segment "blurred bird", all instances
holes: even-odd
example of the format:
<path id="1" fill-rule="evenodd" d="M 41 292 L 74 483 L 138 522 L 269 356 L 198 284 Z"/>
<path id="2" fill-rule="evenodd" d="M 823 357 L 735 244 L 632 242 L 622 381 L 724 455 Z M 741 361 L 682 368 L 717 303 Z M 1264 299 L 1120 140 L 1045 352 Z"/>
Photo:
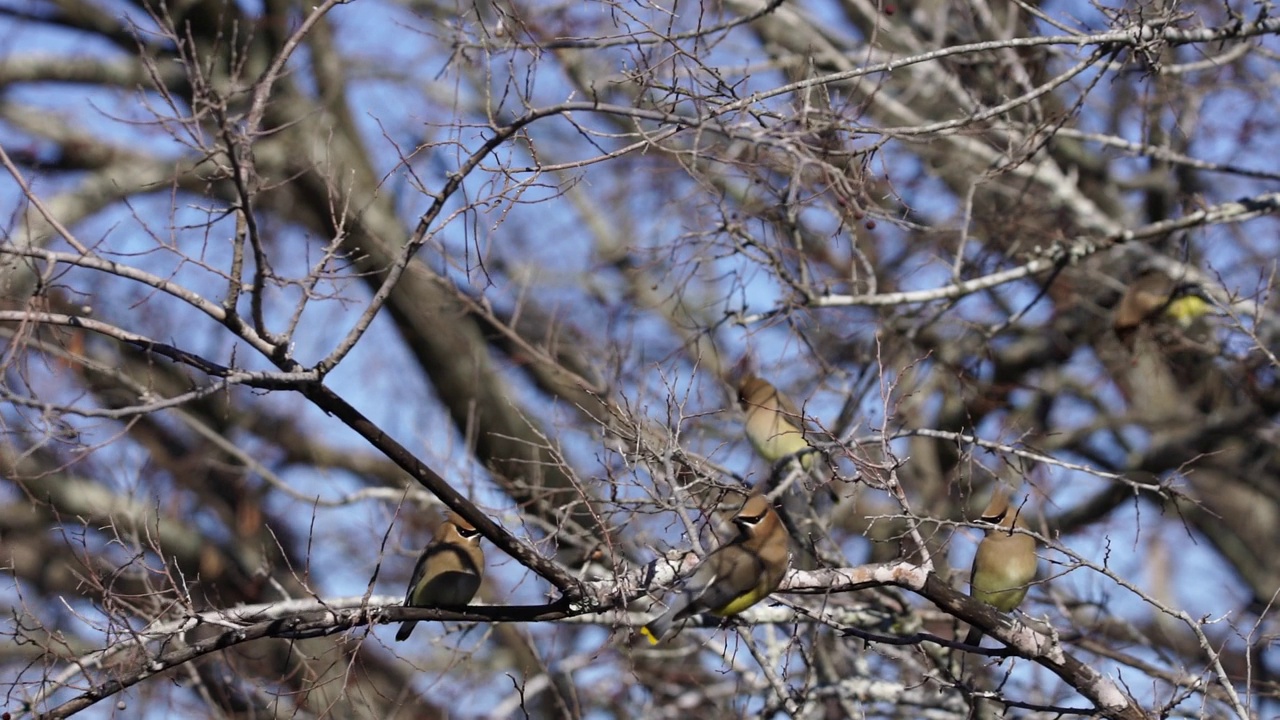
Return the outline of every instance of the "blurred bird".
<path id="1" fill-rule="evenodd" d="M 1214 359 L 1220 352 L 1209 317 L 1212 306 L 1194 285 L 1178 282 L 1161 272 L 1147 268 L 1131 282 L 1113 313 L 1113 326 L 1124 350 L 1112 364 L 1119 385 L 1128 401 L 1134 418 L 1149 425 L 1153 431 L 1180 427 L 1191 417 L 1231 403 L 1231 383 L 1214 368 Z"/>
<path id="2" fill-rule="evenodd" d="M 430 543 L 418 558 L 403 605 L 415 607 L 464 607 L 471 601 L 480 586 L 484 567 L 484 557 L 480 546 L 481 534 L 470 523 L 455 513 L 447 512 L 443 521 L 437 528 Z M 394 638 L 401 642 L 409 637 L 418 621 L 404 621 Z"/>
<path id="3" fill-rule="evenodd" d="M 771 464 L 810 449 L 811 445 L 805 438 L 803 430 L 804 418 L 792 401 L 768 382 L 754 375 L 748 374 L 741 379 L 738 388 L 738 402 L 746 414 L 746 435 L 757 452 Z M 808 470 L 813 466 L 815 452 L 810 451 L 800 455 L 799 459 L 803 468 Z"/>
<path id="4" fill-rule="evenodd" d="M 736 615 L 768 596 L 779 586 L 790 565 L 790 553 L 788 535 L 768 500 L 760 495 L 751 495 L 733 519 L 738 531 L 737 538 L 708 555 L 683 584 L 679 598 L 660 616 L 644 626 L 640 632 L 653 644 L 657 644 L 670 630 L 673 624 L 690 616 L 707 610 L 719 616 Z"/>
<path id="5" fill-rule="evenodd" d="M 980 520 L 1000 526 L 987 530 L 977 549 L 972 566 L 970 595 L 976 599 L 991 605 L 1002 612 L 1010 612 L 1021 604 L 1036 574 L 1037 564 L 1035 539 L 1030 535 L 1013 532 L 1013 528 L 1026 528 L 1017 508 L 1011 508 L 1008 490 L 997 486 Z M 964 642 L 969 645 L 979 645 L 983 636 L 982 629 L 972 626 Z"/>
<path id="6" fill-rule="evenodd" d="M 1211 306 L 1202 296 L 1194 285 L 1187 283 L 1180 284 L 1162 272 L 1154 269 L 1147 269 L 1131 282 L 1114 313 L 1112 326 L 1121 333 L 1133 330 L 1141 324 L 1163 316 L 1173 320 L 1184 329 L 1189 329 L 1196 321 L 1209 313 Z"/>

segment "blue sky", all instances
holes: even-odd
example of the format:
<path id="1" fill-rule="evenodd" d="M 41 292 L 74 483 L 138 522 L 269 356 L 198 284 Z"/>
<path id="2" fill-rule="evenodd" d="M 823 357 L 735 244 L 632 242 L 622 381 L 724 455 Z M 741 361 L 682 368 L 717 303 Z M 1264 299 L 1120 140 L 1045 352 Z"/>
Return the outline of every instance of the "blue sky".
<path id="1" fill-rule="evenodd" d="M 669 395 L 687 402 L 686 446 L 707 453 L 737 473 L 757 477 L 766 470 L 737 435 L 740 419 L 720 386 L 679 355 L 677 341 L 656 313 L 634 311 L 616 270 L 600 262 L 582 212 L 561 195 L 562 188 L 577 182 L 589 198 L 608 199 L 609 221 L 653 268 L 657 295 L 670 293 L 691 277 L 726 293 L 687 296 L 690 307 L 715 321 L 728 312 L 768 311 L 788 296 L 775 277 L 744 261 L 721 236 L 703 234 L 724 220 L 696 183 L 667 165 L 636 160 L 619 167 L 662 174 L 663 193 L 631 194 L 631 178 L 608 163 L 537 178 L 514 207 L 500 204 L 443 225 L 421 259 L 502 308 L 513 307 L 527 290 L 561 310 L 572 326 L 622 347 L 619 393 L 664 422 Z M 454 29 L 429 22 L 394 3 L 361 1 L 332 11 L 339 47 L 351 57 L 349 103 L 383 179 L 380 190 L 393 195 L 408 228 L 428 205 L 403 170 L 401 158 L 432 142 L 410 162 L 415 173 L 432 188 L 490 133 L 477 123 L 455 131 L 448 125 L 477 99 L 458 73 L 474 72 L 479 54 L 450 56 L 440 47 Z M 495 515 L 514 520 L 515 510 L 464 452 L 465 444 L 384 315 L 326 382 Z M 232 227 L 226 220 L 204 230 L 207 202 L 160 191 L 98 214 L 75 228 L 80 239 L 217 299 L 224 288 L 218 275 L 158 246 L 169 243 L 214 268 L 226 268 Z M 1239 607 L 1242 591 L 1205 544 L 1191 541 L 1175 523 L 1157 523 L 1147 507 L 1142 533 L 1134 532 L 1134 508 L 1125 506 L 1108 521 L 1105 533 L 1065 539 L 1077 552 L 1100 557 L 1109 544 L 1111 566 L 1146 587 L 1159 584 L 1142 569 L 1147 544 L 1158 538 L 1178 548 L 1178 573 L 1202 581 L 1173 586 L 1174 598 L 1194 616 Z M 135 92 L 63 86 L 9 88 L 5 99 L 54 111 L 60 119 L 124 146 L 171 158 L 185 151 L 152 125 Z M 796 395 L 809 414 L 829 423 L 838 411 L 847 376 L 819 379 L 807 362 L 809 350 L 788 324 L 780 322 L 744 328 L 729 323 L 715 334 L 730 363 L 748 353 L 763 374 Z M 312 544 L 311 563 L 331 569 L 320 578 L 320 591 L 339 596 L 363 593 L 378 557 L 378 543 L 396 508 L 369 501 L 350 507 L 314 509 L 315 525 L 336 541 Z M 133 284 L 102 287 L 92 300 L 105 320 L 165 330 L 161 339 L 250 368 L 270 367 L 203 317 Z M 1199 157 L 1265 165 L 1276 128 L 1265 126 L 1227 133 L 1246 98 L 1237 86 L 1210 93 L 1199 113 L 1225 131 L 1195 139 L 1190 152 Z M 956 224 L 961 206 L 904 145 L 890 143 L 872 162 L 873 171 L 892 178 L 915 213 L 940 224 Z M 1238 247 L 1266 256 L 1280 254 L 1269 219 L 1243 229 L 1217 228 L 1191 236 L 1230 285 L 1248 290 L 1261 271 Z M 348 280 L 321 289 L 338 293 L 342 302 L 314 302 L 306 313 L 293 350 L 304 362 L 321 357 L 356 319 L 370 295 L 360 281 Z M 42 54 L 124 59 L 128 55 L 107 43 L 0 19 L 0 58 Z M 365 442 L 294 394 L 257 398 L 276 412 L 289 413 L 325 443 L 368 453 Z M 564 78 L 536 70 L 517 52 L 508 63 L 493 62 L 493 71 L 543 105 L 577 98 Z M 545 162 L 568 162 L 614 147 L 601 137 L 589 146 L 569 123 L 555 119 L 529 129 Z M 319 257 L 318 240 L 297 229 L 275 227 L 277 273 L 300 278 Z M 1048 471 L 1033 501 L 1059 512 L 1104 484 L 1077 472 Z M 516 602 L 537 602 L 546 586 L 494 551 L 488 558 L 496 584 Z M 949 281 L 950 258 L 917 252 L 905 262 L 897 289 L 931 289 Z M 288 467 L 279 470 L 295 489 L 330 499 L 364 484 L 341 472 L 316 473 Z M 802 327 L 837 326 L 847 337 L 869 341 L 880 327 L 867 310 L 839 310 L 802 317 Z M 603 471 L 598 436 L 591 430 L 565 429 L 555 438 L 584 475 Z M 116 482 L 128 489 L 150 460 L 133 446 L 109 445 L 98 451 L 97 461 L 116 464 Z M 548 420 L 573 418 L 573 409 L 548 403 L 517 371 L 508 374 L 515 399 Z M 729 68 L 755 61 L 753 43 L 733 33 L 708 53 L 709 60 Z M 530 173 L 479 173 L 450 207 L 490 194 L 498 182 L 530 182 Z M 911 253 L 910 235 L 884 221 L 870 237 L 881 254 Z M 1214 177 L 1206 202 L 1258 192 L 1263 182 Z M 827 235 L 836 255 L 847 255 L 847 229 L 816 209 L 806 219 Z M 990 298 L 973 295 L 948 312 L 976 325 L 992 321 Z M 421 540 L 393 530 L 391 544 L 403 577 Z M 1054 583 L 1086 597 L 1099 593 L 1098 577 L 1078 571 Z M 280 328 L 296 301 L 296 289 L 271 292 L 271 323 Z M 486 166 L 526 167 L 534 161 L 521 144 L 486 159 Z M 32 368 L 29 380 L 49 397 L 62 399 L 56 369 Z M 8 150 L 52 151 L 2 123 L 0 141 Z M 30 173 L 37 192 L 54 195 L 81 178 Z M 601 3 L 563 10 L 606 29 L 615 21 Z M 1061 427 L 1087 424 L 1092 409 L 1065 402 L 1054 418 Z M 1049 3 L 1048 12 L 1074 12 L 1087 27 L 1102 27 L 1096 11 L 1078 3 Z M 1030 302 L 1039 288 L 1019 282 L 998 291 L 1015 308 Z M 635 52 L 622 48 L 601 55 L 616 73 L 635 71 Z M 1079 353 L 1068 368 L 1081 381 L 1098 381 L 1097 367 L 1088 353 Z M 778 83 L 778 76 L 761 72 L 731 90 L 737 98 Z M 80 427 L 87 442 L 105 441 L 119 430 L 113 424 L 85 421 Z M 879 426 L 883 399 L 872 391 L 863 410 L 862 431 Z M 0 181 L 0 216 L 11 217 L 20 203 L 11 181 Z M 953 543 L 952 565 L 967 568 L 975 534 Z M 283 516 L 312 518 L 297 502 L 275 497 L 271 506 Z M 653 544 L 683 542 L 667 523 L 652 522 Z M 598 132 L 617 131 L 603 118 L 580 112 L 574 120 Z M 1124 114 L 1125 137 L 1143 138 L 1142 117 Z M 1048 322 L 1050 309 L 1044 300 L 1023 319 L 1030 326 Z M 73 270 L 60 279 L 70 287 L 89 285 L 89 272 Z M 1115 172 L 1138 174 L 1146 162 L 1117 160 Z M 977 433 L 992 440 L 1007 431 L 991 419 Z M 694 267 L 708 237 L 721 254 Z M 306 88 L 306 48 L 291 63 Z M 502 258 L 504 273 L 487 274 L 480 259 Z M 1118 613 L 1143 608 L 1132 598 L 1112 603 Z M 596 283 L 605 302 L 584 299 L 586 283 Z M 556 635 L 547 628 L 530 629 L 552 647 Z M 1119 404 L 1114 388 L 1099 387 L 1098 397 Z M 502 109 L 518 115 L 521 104 L 508 97 Z M 1106 104 L 1106 90 L 1093 92 L 1090 104 Z M 582 635 L 581 643 L 602 642 L 603 632 Z M 402 589 L 387 581 L 378 590 L 395 595 Z M 773 110 L 786 110 L 787 98 L 767 102 Z M 812 13 L 830 15 L 829 8 L 811 2 Z M 887 368 L 886 387 L 901 369 Z M 763 199 L 782 187 L 758 189 Z"/>

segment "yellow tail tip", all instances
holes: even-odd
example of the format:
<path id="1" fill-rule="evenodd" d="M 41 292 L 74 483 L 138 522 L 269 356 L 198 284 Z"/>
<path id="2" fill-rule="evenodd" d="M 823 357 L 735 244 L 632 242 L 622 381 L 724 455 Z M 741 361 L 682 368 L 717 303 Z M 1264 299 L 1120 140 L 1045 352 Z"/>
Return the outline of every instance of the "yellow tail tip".
<path id="1" fill-rule="evenodd" d="M 653 633 L 648 626 L 645 626 L 640 629 L 640 634 L 648 640 L 651 645 L 658 645 L 659 640 Z"/>
<path id="2" fill-rule="evenodd" d="M 1211 305 L 1203 299 L 1194 295 L 1188 295 L 1172 301 L 1165 310 L 1166 314 L 1185 327 L 1201 317 L 1208 314 L 1212 309 Z"/>

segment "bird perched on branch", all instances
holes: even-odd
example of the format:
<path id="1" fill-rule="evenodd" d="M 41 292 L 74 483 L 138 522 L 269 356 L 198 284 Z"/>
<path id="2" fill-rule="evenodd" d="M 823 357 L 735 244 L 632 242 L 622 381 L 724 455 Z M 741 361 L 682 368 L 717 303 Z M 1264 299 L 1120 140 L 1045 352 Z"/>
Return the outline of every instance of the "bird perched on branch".
<path id="1" fill-rule="evenodd" d="M 1011 507 L 1009 492 L 1003 487 L 996 487 L 980 520 L 999 526 L 987 530 L 976 551 L 971 571 L 970 596 L 991 605 L 1002 612 L 1010 612 L 1021 604 L 1037 572 L 1036 540 L 1028 534 L 1014 532 L 1014 528 L 1025 528 L 1019 509 Z M 979 645 L 984 632 L 976 626 L 972 626 L 964 642 L 969 645 Z"/>
<path id="2" fill-rule="evenodd" d="M 1201 295 L 1197 287 L 1190 283 L 1180 283 L 1162 272 L 1154 269 L 1148 269 L 1139 274 L 1129 285 L 1113 315 L 1113 326 L 1118 333 L 1126 333 L 1145 323 L 1154 321 L 1163 316 L 1171 319 L 1185 330 L 1189 329 L 1201 318 L 1209 313 L 1211 306 Z"/>
<path id="3" fill-rule="evenodd" d="M 477 529 L 456 513 L 448 512 L 436 530 L 431 541 L 419 557 L 407 590 L 404 605 L 415 607 L 464 607 L 471 601 L 480 586 L 483 574 L 484 558 L 480 545 L 481 535 Z M 409 637 L 418 622 L 413 620 L 403 622 L 395 637 L 398 642 Z"/>
<path id="4" fill-rule="evenodd" d="M 799 542 L 800 552 L 796 561 L 803 570 L 818 567 L 818 544 L 827 533 L 821 517 L 826 514 L 822 508 L 823 501 L 833 504 L 840 500 L 831 484 L 821 484 L 821 497 L 812 494 L 813 485 L 807 481 L 819 479 L 815 470 L 815 458 L 819 453 L 806 438 L 804 417 L 790 399 L 770 383 L 753 374 L 746 374 L 738 384 L 738 401 L 746 416 L 745 433 L 755 450 L 773 466 L 768 486 L 770 491 L 782 481 L 783 471 L 792 467 L 788 459 L 796 458 L 805 473 L 803 483 L 793 484 L 785 490 L 780 501 L 781 518 L 786 529 Z"/>
<path id="5" fill-rule="evenodd" d="M 771 594 L 780 584 L 790 565 L 789 536 L 767 498 L 752 494 L 732 520 L 738 531 L 736 538 L 709 554 L 683 583 L 679 596 L 664 613 L 644 626 L 640 632 L 653 644 L 657 644 L 670 630 L 673 624 L 699 612 L 708 611 L 720 616 L 731 616 L 742 612 Z"/>
<path id="6" fill-rule="evenodd" d="M 758 454 L 772 464 L 799 453 L 799 461 L 806 471 L 813 466 L 815 454 L 803 431 L 804 418 L 793 402 L 773 385 L 757 376 L 749 374 L 742 378 L 738 386 L 738 401 L 746 416 L 746 435 Z"/>
<path id="7" fill-rule="evenodd" d="M 1209 318 L 1211 307 L 1194 284 L 1179 282 L 1158 270 L 1148 269 L 1141 272 L 1129 285 L 1114 311 L 1112 324 L 1123 349 L 1111 367 L 1136 419 L 1147 424 L 1155 431 L 1175 430 L 1201 413 L 1207 413 L 1231 403 L 1232 384 L 1213 363 L 1220 352 Z"/>

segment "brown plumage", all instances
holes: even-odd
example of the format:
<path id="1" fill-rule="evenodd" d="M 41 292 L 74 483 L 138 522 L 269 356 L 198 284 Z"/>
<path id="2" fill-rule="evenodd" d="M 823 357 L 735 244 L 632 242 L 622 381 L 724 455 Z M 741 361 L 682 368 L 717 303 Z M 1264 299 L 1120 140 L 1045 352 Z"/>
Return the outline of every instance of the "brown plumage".
<path id="1" fill-rule="evenodd" d="M 1035 539 L 1027 534 L 1012 532 L 1013 528 L 1026 528 L 1019 509 L 1011 506 L 1008 491 L 1002 487 L 997 487 L 981 517 L 983 521 L 1000 526 L 987 530 L 976 551 L 971 572 L 970 596 L 993 606 L 1002 612 L 1010 612 L 1021 604 L 1036 574 L 1037 564 Z M 974 625 L 965 638 L 965 644 L 978 645 L 983 635 L 983 631 Z"/>
<path id="2" fill-rule="evenodd" d="M 803 433 L 804 418 L 792 401 L 768 382 L 754 375 L 746 375 L 740 382 L 738 388 L 738 401 L 746 416 L 746 435 L 757 452 L 771 464 L 812 447 Z M 815 453 L 809 452 L 800 457 L 801 464 L 806 470 L 812 467 Z"/>
<path id="3" fill-rule="evenodd" d="M 453 512 L 448 512 L 434 534 L 432 540 L 419 557 L 406 593 L 404 605 L 416 607 L 464 607 L 472 600 L 481 583 L 485 559 L 480 545 L 481 535 L 469 522 Z M 409 638 L 418 621 L 404 621 L 396 635 L 397 642 Z"/>
<path id="4" fill-rule="evenodd" d="M 664 614 L 645 625 L 640 632 L 654 645 L 667 634 L 674 623 L 699 612 L 708 611 L 723 617 L 738 614 L 771 594 L 781 582 L 790 566 L 789 537 L 777 514 L 767 500 L 762 495 L 751 495 L 732 520 L 738 530 L 737 538 L 708 555 L 683 584 L 680 595 Z"/>
<path id="5" fill-rule="evenodd" d="M 1124 337 L 1142 324 L 1153 321 L 1163 316 L 1176 321 L 1178 325 L 1186 329 L 1208 313 L 1211 307 L 1197 292 L 1194 287 L 1179 283 L 1162 272 L 1150 269 L 1141 273 L 1129 285 L 1113 313 L 1113 328 Z"/>
<path id="6" fill-rule="evenodd" d="M 1220 353 L 1209 318 L 1212 306 L 1191 287 L 1155 270 L 1146 270 L 1131 282 L 1113 313 L 1113 326 L 1122 348 L 1109 363 L 1136 419 L 1156 429 L 1179 427 L 1200 412 L 1208 412 L 1230 402 L 1230 385 L 1214 367 L 1213 359 Z M 1100 345 L 1100 356 L 1107 362 L 1106 349 Z"/>
<path id="7" fill-rule="evenodd" d="M 791 469 L 790 458 L 796 458 L 805 472 L 814 474 L 804 478 L 806 482 L 790 485 L 779 500 L 779 511 L 782 522 L 800 548 L 794 562 L 802 569 L 813 569 L 819 566 L 817 544 L 826 534 L 819 507 L 823 501 L 838 502 L 838 496 L 830 484 L 821 484 L 822 499 L 814 497 L 808 479 L 819 479 L 815 470 L 817 453 L 806 437 L 804 417 L 790 399 L 770 383 L 752 374 L 746 374 L 738 384 L 738 401 L 746 415 L 745 432 L 754 449 L 773 466 L 768 487 L 781 480 L 781 472 Z"/>

